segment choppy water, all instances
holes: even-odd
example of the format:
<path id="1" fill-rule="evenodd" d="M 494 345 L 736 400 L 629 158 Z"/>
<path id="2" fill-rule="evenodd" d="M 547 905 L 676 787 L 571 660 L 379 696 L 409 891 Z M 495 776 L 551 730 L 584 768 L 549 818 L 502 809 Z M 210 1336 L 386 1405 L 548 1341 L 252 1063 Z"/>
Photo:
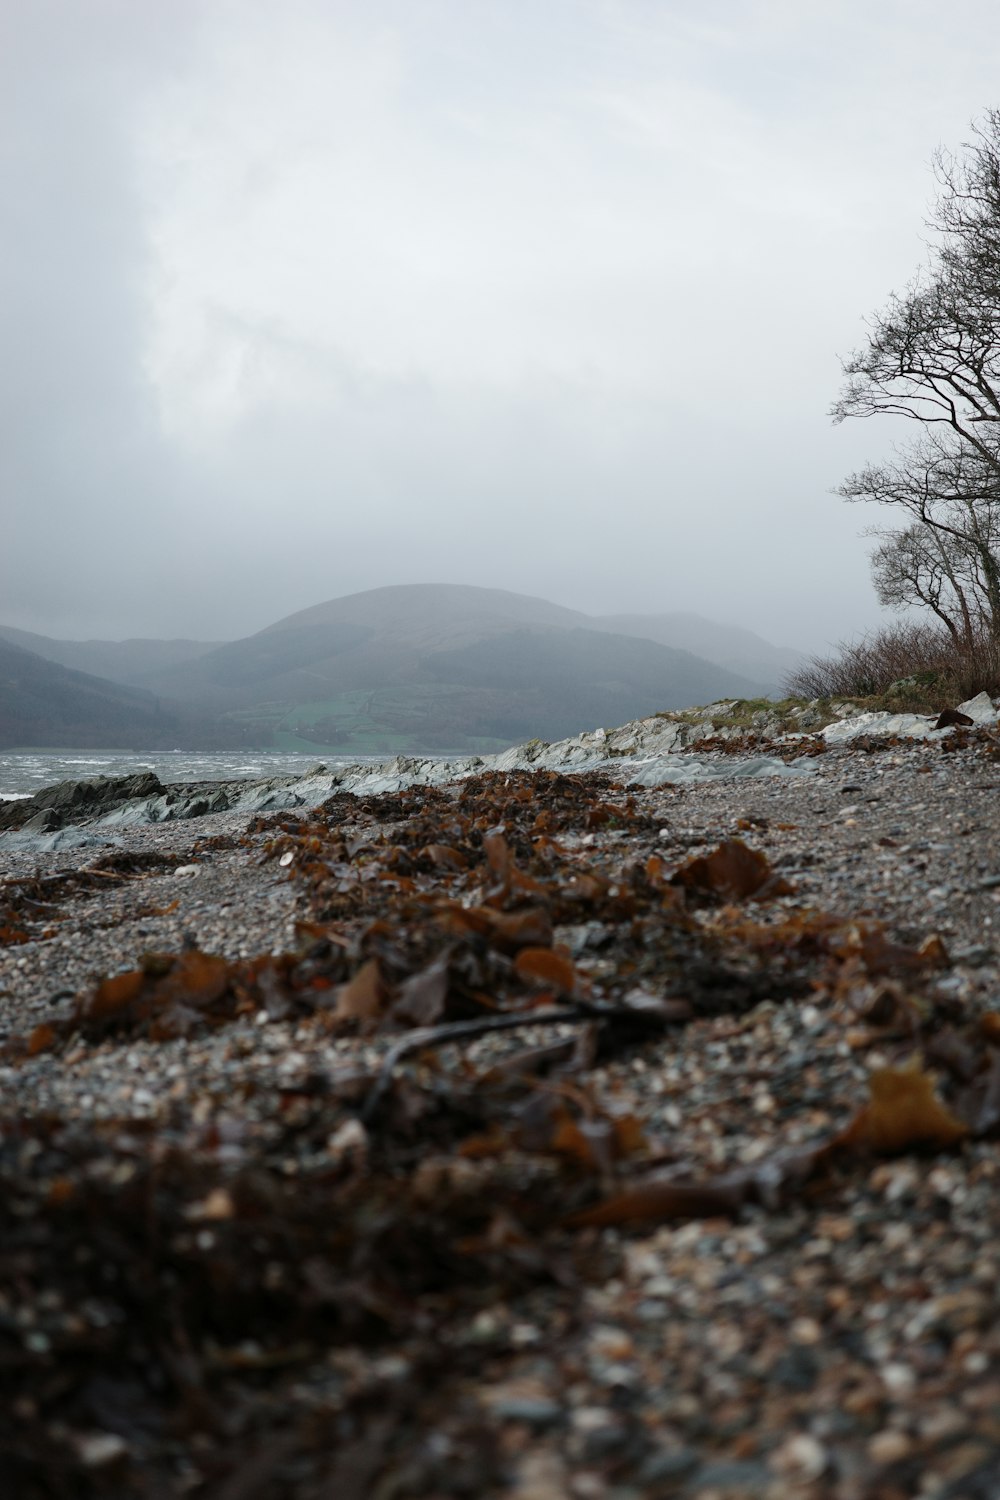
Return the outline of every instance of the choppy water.
<path id="1" fill-rule="evenodd" d="M 151 769 L 164 784 L 211 780 L 250 779 L 286 774 L 301 774 L 321 762 L 331 768 L 360 763 L 375 764 L 386 757 L 368 756 L 345 756 L 274 752 L 113 752 L 103 751 L 19 752 L 0 752 L 0 800 L 31 796 L 42 788 L 64 781 L 85 779 L 100 776 L 122 776 Z"/>

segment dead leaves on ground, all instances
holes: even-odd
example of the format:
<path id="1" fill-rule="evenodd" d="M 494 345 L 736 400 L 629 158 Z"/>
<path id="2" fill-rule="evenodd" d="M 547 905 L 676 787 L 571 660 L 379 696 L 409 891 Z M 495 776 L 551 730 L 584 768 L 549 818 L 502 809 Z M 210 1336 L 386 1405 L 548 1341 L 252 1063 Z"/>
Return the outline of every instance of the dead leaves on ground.
<path id="1" fill-rule="evenodd" d="M 152 852 L 115 851 L 98 858 L 85 868 L 48 875 L 17 876 L 0 882 L 0 946 L 21 944 L 51 936 L 54 923 L 62 919 L 64 906 L 83 892 L 105 891 L 112 886 L 136 880 L 150 874 L 162 874 L 182 862 L 182 856 L 167 856 Z"/>
<path id="2" fill-rule="evenodd" d="M 914 948 L 893 941 L 879 924 L 799 908 L 765 856 L 737 838 L 676 865 L 664 858 L 655 823 L 604 778 L 488 774 L 451 789 L 420 789 L 362 802 L 338 796 L 316 814 L 262 822 L 265 858 L 302 893 L 295 951 L 234 962 L 196 951 L 147 955 L 136 970 L 106 978 L 5 1050 L 9 1062 L 129 1041 L 175 1042 L 240 1022 L 293 1019 L 320 1036 L 360 1035 L 379 1060 L 242 1082 L 249 1096 L 215 1100 L 206 1112 L 175 1102 L 158 1121 L 0 1120 L 0 1274 L 37 1295 L 45 1349 L 14 1341 L 2 1378 L 36 1404 L 21 1447 L 26 1485 L 46 1465 L 51 1424 L 99 1423 L 104 1373 L 114 1363 L 135 1452 L 156 1451 L 157 1431 L 195 1433 L 192 1453 L 215 1455 L 205 1484 L 243 1483 L 248 1438 L 281 1407 L 281 1388 L 346 1340 L 410 1339 L 415 1372 L 441 1358 L 440 1321 L 546 1283 L 577 1303 L 580 1283 L 602 1273 L 608 1238 L 578 1231 L 737 1213 L 815 1194 L 870 1155 L 942 1150 L 1000 1132 L 1000 1014 L 963 1026 L 934 999 L 930 984 L 949 957 L 938 939 Z M 597 1069 L 612 1054 L 651 1040 L 668 1049 L 675 1029 L 710 1014 L 752 1028 L 755 1002 L 804 995 L 844 1015 L 845 1034 L 904 1051 L 871 1075 L 871 1098 L 824 1138 L 702 1177 L 683 1162 L 686 1117 L 669 1138 L 649 1126 L 638 1084 Z M 330 1444 L 299 1434 L 294 1455 L 326 1484 Z M 479 1063 L 466 1045 L 488 1028 L 527 1036 Z M 50 1309 L 94 1306 L 102 1319 L 59 1324 Z M 405 1410 L 416 1410 L 422 1395 L 418 1373 L 399 1387 Z M 136 878 L 123 868 L 91 877 Z"/>
<path id="3" fill-rule="evenodd" d="M 869 1078 L 870 1099 L 841 1131 L 807 1147 L 774 1152 L 752 1166 L 698 1181 L 680 1176 L 641 1181 L 576 1214 L 566 1222 L 574 1228 L 657 1222 L 706 1216 L 732 1216 L 749 1203 L 773 1207 L 808 1189 L 838 1164 L 846 1164 L 852 1157 L 891 1156 L 913 1149 L 948 1150 L 974 1133 L 971 1128 L 940 1101 L 934 1080 L 915 1057 L 904 1067 L 876 1069 Z"/>

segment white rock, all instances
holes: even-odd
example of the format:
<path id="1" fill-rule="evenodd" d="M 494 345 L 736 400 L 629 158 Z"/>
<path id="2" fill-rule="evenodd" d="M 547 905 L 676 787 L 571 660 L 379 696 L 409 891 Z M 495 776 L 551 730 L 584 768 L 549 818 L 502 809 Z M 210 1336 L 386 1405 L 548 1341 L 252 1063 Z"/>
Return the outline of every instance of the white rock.
<path id="1" fill-rule="evenodd" d="M 949 731 L 934 731 L 935 717 L 905 713 L 896 714 L 880 711 L 864 713 L 829 724 L 820 732 L 828 744 L 842 744 L 864 735 L 893 736 L 922 739 L 935 738 Z"/>
<path id="2" fill-rule="evenodd" d="M 771 1455 L 769 1463 L 774 1470 L 798 1483 L 814 1481 L 822 1475 L 827 1466 L 828 1456 L 822 1444 L 810 1434 L 802 1433 L 790 1438 Z"/>
<path id="3" fill-rule="evenodd" d="M 998 714 L 990 698 L 986 692 L 981 692 L 973 698 L 959 705 L 957 710 L 973 719 L 975 724 L 994 725 L 998 722 Z"/>
<path id="4" fill-rule="evenodd" d="M 123 1458 L 128 1452 L 127 1444 L 119 1435 L 108 1432 L 93 1432 L 79 1435 L 76 1439 L 76 1447 L 81 1462 L 87 1468 L 93 1469 L 102 1468 Z"/>

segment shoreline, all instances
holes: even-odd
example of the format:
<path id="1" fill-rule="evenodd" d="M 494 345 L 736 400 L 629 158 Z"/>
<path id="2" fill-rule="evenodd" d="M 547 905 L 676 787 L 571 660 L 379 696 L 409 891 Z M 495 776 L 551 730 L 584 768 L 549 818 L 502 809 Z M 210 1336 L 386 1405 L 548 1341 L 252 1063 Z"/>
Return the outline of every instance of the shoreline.
<path id="1" fill-rule="evenodd" d="M 98 871 L 64 893 L 41 888 L 30 941 L 0 948 L 4 1191 L 30 1199 L 54 1180 L 75 1184 L 62 1206 L 39 1207 L 52 1238 L 33 1284 L 60 1291 L 62 1313 L 40 1304 L 15 1340 L 27 1446 L 37 1467 L 60 1462 L 122 1497 L 154 1478 L 168 1497 L 197 1482 L 238 1484 L 269 1462 L 273 1495 L 302 1500 L 345 1474 L 346 1453 L 366 1452 L 362 1494 L 409 1473 L 421 1493 L 539 1496 L 632 1494 L 868 1500 L 931 1476 L 944 1496 L 992 1482 L 998 1341 L 985 1271 L 1000 1228 L 995 1141 L 847 1159 L 827 1178 L 728 1210 L 709 1192 L 702 1213 L 569 1233 L 558 1218 L 664 1168 L 716 1184 L 837 1131 L 865 1103 L 868 1076 L 990 1011 L 1000 985 L 995 741 L 985 735 L 949 752 L 938 742 L 826 750 L 803 777 L 727 778 L 625 791 L 591 775 L 490 772 L 450 786 L 373 793 L 268 815 L 243 810 L 117 829 L 114 848 L 54 851 L 47 873 Z M 81 1213 L 127 1214 L 130 1189 L 161 1151 L 158 1243 L 187 1291 L 172 1294 L 209 1406 L 179 1422 L 176 1375 L 162 1374 L 163 1432 L 134 1420 L 151 1398 L 140 1374 L 153 1304 L 132 1307 L 138 1365 L 117 1333 L 113 1356 L 131 1417 L 42 1395 L 61 1349 L 93 1371 L 109 1368 L 108 1334 L 64 1329 L 90 1282 L 65 1259 Z M 607 1006 L 695 1003 L 691 1017 L 625 1035 L 611 1021 L 542 1026 L 424 1050 L 393 1072 L 389 1114 L 363 1124 L 358 1105 L 394 1045 L 444 1001 L 432 964 L 447 950 L 460 1016 L 487 975 L 502 996 L 556 981 L 553 999 L 587 995 Z M 229 990 L 188 966 L 186 1005 L 206 1005 L 211 1024 L 166 1010 L 160 1039 L 132 1009 L 104 1025 L 91 1018 L 99 978 L 134 971 L 146 955 L 211 954 L 233 967 Z M 739 839 L 791 890 L 766 899 L 683 884 L 697 861 Z M 497 934 L 541 902 L 552 925 L 510 949 L 459 926 L 442 950 L 433 912 L 494 911 Z M 10 1045 L 47 1022 L 67 1027 L 31 1056 Z M 301 1245 L 289 1261 L 269 1223 L 277 1204 Z M 328 1226 L 356 1236 L 354 1272 L 342 1265 Z M 310 1411 L 343 1433 L 333 1448 L 316 1434 Z M 907 959 L 937 935 L 947 960 Z M 232 1426 L 212 1428 L 211 1404 L 224 1398 Z M 215 1313 L 198 1301 L 201 1278 L 217 1286 Z M 377 1204 L 389 1237 L 366 1241 Z M 39 859 L 23 851 L 16 879 L 31 879 Z M 262 966 L 264 955 L 292 953 L 298 967 Z M 213 1478 L 206 1478 L 205 1422 L 213 1432 Z M 909 994 L 924 1022 L 905 1025 Z"/>

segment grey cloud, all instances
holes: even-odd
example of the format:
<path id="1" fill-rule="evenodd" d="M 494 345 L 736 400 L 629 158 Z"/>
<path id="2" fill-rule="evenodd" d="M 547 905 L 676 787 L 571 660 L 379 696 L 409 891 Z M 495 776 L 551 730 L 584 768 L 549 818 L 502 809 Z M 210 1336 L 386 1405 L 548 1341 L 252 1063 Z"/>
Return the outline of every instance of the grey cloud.
<path id="1" fill-rule="evenodd" d="M 983 23 L 975 47 L 923 0 L 810 7 L 722 0 L 694 22 L 688 5 L 567 3 L 535 8 L 400 3 L 136 5 L 99 0 L 0 1 L 0 197 L 5 213 L 0 265 L 0 480 L 4 501 L 0 621 L 52 634 L 237 636 L 320 599 L 396 581 L 456 581 L 511 588 L 593 611 L 689 609 L 744 622 L 776 640 L 820 646 L 876 619 L 857 514 L 828 494 L 842 476 L 891 440 L 871 425 L 832 430 L 825 414 L 861 320 L 918 261 L 929 152 L 939 140 L 957 140 L 997 74 L 986 0 L 971 5 Z"/>

